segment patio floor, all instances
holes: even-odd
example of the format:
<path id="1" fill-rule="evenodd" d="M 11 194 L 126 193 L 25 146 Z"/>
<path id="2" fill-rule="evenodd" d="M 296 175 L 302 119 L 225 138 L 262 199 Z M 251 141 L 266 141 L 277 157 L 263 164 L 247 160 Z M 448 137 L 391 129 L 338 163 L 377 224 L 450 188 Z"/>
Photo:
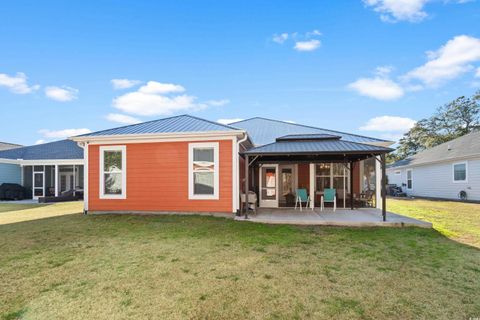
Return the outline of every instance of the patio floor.
<path id="1" fill-rule="evenodd" d="M 364 208 L 352 210 L 350 209 L 337 209 L 335 212 L 330 208 L 320 212 L 320 208 L 316 208 L 312 211 L 311 209 L 296 210 L 293 208 L 258 208 L 256 214 L 250 214 L 247 221 L 243 216 L 235 217 L 235 220 L 272 224 L 314 225 L 342 226 L 355 227 L 370 227 L 374 226 L 395 227 L 413 226 L 427 228 L 433 227 L 431 223 L 415 219 L 389 212 L 387 212 L 387 217 L 385 222 L 382 221 L 382 213 L 380 209 L 372 208 Z"/>

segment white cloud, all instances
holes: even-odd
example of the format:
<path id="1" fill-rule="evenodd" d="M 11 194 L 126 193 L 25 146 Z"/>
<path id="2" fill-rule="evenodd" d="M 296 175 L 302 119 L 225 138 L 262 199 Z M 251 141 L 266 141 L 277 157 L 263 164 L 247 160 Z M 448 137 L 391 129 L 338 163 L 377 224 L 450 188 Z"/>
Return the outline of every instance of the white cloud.
<path id="1" fill-rule="evenodd" d="M 416 79 L 422 81 L 425 85 L 434 86 L 441 84 L 446 81 L 453 79 L 465 73 L 473 70 L 475 68 L 470 64 L 480 60 L 480 39 L 465 35 L 461 35 L 453 38 L 436 51 L 427 52 L 428 62 L 421 66 L 407 73 L 404 77 L 407 80 Z"/>
<path id="2" fill-rule="evenodd" d="M 138 91 L 142 93 L 149 94 L 160 94 L 175 93 L 184 92 L 185 88 L 179 85 L 172 84 L 168 83 L 162 83 L 154 81 L 148 81 L 146 85 L 142 86 Z"/>
<path id="3" fill-rule="evenodd" d="M 232 118 L 230 119 L 218 119 L 217 122 L 223 124 L 227 125 L 232 123 L 244 120 L 245 119 L 239 118 Z"/>
<path id="4" fill-rule="evenodd" d="M 381 100 L 394 100 L 399 98 L 404 95 L 404 91 L 402 87 L 395 82 L 387 78 L 378 76 L 373 78 L 361 78 L 350 84 L 347 86 L 351 89 L 354 90 L 361 95 Z"/>
<path id="5" fill-rule="evenodd" d="M 112 85 L 115 90 L 127 89 L 132 87 L 141 83 L 142 82 L 138 80 L 122 79 L 112 79 L 111 81 Z"/>
<path id="6" fill-rule="evenodd" d="M 306 37 L 309 37 L 320 36 L 323 34 L 320 31 L 315 29 L 315 30 L 306 33 Z"/>
<path id="7" fill-rule="evenodd" d="M 40 139 L 36 141 L 35 144 L 35 145 L 42 144 L 46 142 L 46 140 L 42 139 Z"/>
<path id="8" fill-rule="evenodd" d="M 407 21 L 414 22 L 418 22 L 422 20 L 427 17 L 427 13 L 423 9 L 428 0 L 363 0 L 364 4 L 369 7 L 372 7 L 374 11 L 379 13 L 382 21 L 387 22 Z"/>
<path id="9" fill-rule="evenodd" d="M 54 131 L 46 129 L 43 129 L 39 130 L 39 134 L 40 133 L 46 138 L 50 138 L 61 139 L 73 136 L 89 133 L 91 132 L 91 130 L 86 128 L 80 128 L 76 129 L 66 129 Z"/>
<path id="10" fill-rule="evenodd" d="M 280 34 L 275 34 L 272 38 L 273 41 L 277 43 L 282 44 L 289 38 L 289 34 L 287 33 L 282 33 Z"/>
<path id="11" fill-rule="evenodd" d="M 45 88 L 45 94 L 48 98 L 61 102 L 65 102 L 73 100 L 78 98 L 78 94 L 79 90 L 77 89 L 66 86 L 59 87 L 55 86 L 50 86 Z"/>
<path id="12" fill-rule="evenodd" d="M 220 100 L 210 100 L 206 101 L 206 104 L 210 106 L 213 106 L 218 107 L 226 105 L 230 103 L 230 100 L 226 99 L 222 99 Z"/>
<path id="13" fill-rule="evenodd" d="M 39 89 L 41 87 L 38 85 L 29 86 L 27 83 L 27 76 L 23 73 L 18 73 L 14 76 L 10 76 L 6 74 L 0 73 L 0 86 L 5 87 L 13 93 L 18 94 L 27 94 Z"/>
<path id="14" fill-rule="evenodd" d="M 321 42 L 320 41 L 316 39 L 311 39 L 313 40 L 303 41 L 297 41 L 295 44 L 294 48 L 295 50 L 304 52 L 307 51 L 313 51 L 319 48 L 321 44 Z"/>
<path id="15" fill-rule="evenodd" d="M 142 122 L 138 119 L 137 118 L 122 114 L 115 113 L 111 113 L 107 115 L 106 118 L 108 121 L 115 122 L 123 124 L 134 124 Z"/>
<path id="16" fill-rule="evenodd" d="M 408 118 L 404 117 L 392 116 L 381 116 L 370 119 L 365 125 L 359 128 L 360 130 L 365 131 L 398 132 L 405 132 L 412 128 L 416 122 L 415 120 Z"/>
<path id="17" fill-rule="evenodd" d="M 394 69 L 393 66 L 385 65 L 387 66 L 380 66 L 375 69 L 375 74 L 381 77 L 385 77 L 389 75 L 393 70 Z"/>
<path id="18" fill-rule="evenodd" d="M 475 74 L 475 77 L 480 78 L 480 67 L 478 67 Z"/>
<path id="19" fill-rule="evenodd" d="M 293 124 L 296 124 L 296 122 L 292 120 L 283 120 L 281 121 L 285 122 Z"/>

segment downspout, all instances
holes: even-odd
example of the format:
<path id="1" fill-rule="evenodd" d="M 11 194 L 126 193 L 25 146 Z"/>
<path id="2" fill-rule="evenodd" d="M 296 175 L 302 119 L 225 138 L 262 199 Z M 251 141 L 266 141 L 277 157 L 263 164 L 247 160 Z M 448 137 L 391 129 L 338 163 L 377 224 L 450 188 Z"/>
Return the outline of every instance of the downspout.
<path id="1" fill-rule="evenodd" d="M 84 184 L 83 188 L 84 192 L 84 215 L 88 215 L 88 194 L 89 190 L 88 187 L 89 181 L 88 176 L 89 178 L 88 163 L 88 142 L 77 142 L 77 145 L 83 149 L 84 151 Z"/>
<path id="2" fill-rule="evenodd" d="M 235 197 L 236 208 L 237 214 L 239 209 L 240 193 L 240 182 L 239 161 L 239 152 L 241 144 L 247 140 L 248 139 L 248 135 L 245 131 L 244 133 L 244 137 L 241 139 L 237 141 L 237 143 L 236 150 L 237 150 L 236 154 L 235 165 L 236 169 L 235 190 L 237 190 Z"/>

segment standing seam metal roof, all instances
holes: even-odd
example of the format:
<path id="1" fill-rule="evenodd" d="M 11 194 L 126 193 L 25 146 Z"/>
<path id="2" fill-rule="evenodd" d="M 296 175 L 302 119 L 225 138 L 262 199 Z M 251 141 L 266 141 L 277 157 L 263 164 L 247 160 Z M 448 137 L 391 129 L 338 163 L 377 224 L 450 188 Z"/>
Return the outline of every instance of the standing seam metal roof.
<path id="1" fill-rule="evenodd" d="M 15 159 L 32 160 L 44 160 L 67 159 L 84 159 L 83 149 L 78 146 L 76 142 L 69 140 L 61 140 L 58 141 L 42 144 L 0 151 L 0 158 L 17 160 Z"/>
<path id="2" fill-rule="evenodd" d="M 82 135 L 82 137 L 89 136 L 127 135 L 128 134 L 143 134 L 166 133 L 176 133 L 199 132 L 231 131 L 236 131 L 243 130 L 234 127 L 203 119 L 189 115 L 180 115 L 171 117 L 125 126 L 99 131 Z"/>
<path id="3" fill-rule="evenodd" d="M 384 142 L 389 142 L 385 140 L 358 135 L 304 125 L 259 117 L 252 118 L 229 124 L 232 126 L 246 130 L 253 142 L 257 146 L 264 145 L 275 141 L 277 137 L 295 134 L 327 134 L 341 136 L 341 140 L 361 143 Z"/>

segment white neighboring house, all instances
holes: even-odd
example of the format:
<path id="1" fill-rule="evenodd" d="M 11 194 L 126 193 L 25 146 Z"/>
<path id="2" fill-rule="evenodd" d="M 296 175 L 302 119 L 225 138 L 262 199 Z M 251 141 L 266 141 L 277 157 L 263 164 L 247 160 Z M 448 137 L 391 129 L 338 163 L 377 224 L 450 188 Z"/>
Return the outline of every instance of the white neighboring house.
<path id="1" fill-rule="evenodd" d="M 451 199 L 460 199 L 460 191 L 466 192 L 467 200 L 480 201 L 480 131 L 476 131 L 419 153 L 403 160 L 398 161 L 387 167 L 388 184 L 394 184 L 401 187 L 404 192 L 411 196 Z"/>

